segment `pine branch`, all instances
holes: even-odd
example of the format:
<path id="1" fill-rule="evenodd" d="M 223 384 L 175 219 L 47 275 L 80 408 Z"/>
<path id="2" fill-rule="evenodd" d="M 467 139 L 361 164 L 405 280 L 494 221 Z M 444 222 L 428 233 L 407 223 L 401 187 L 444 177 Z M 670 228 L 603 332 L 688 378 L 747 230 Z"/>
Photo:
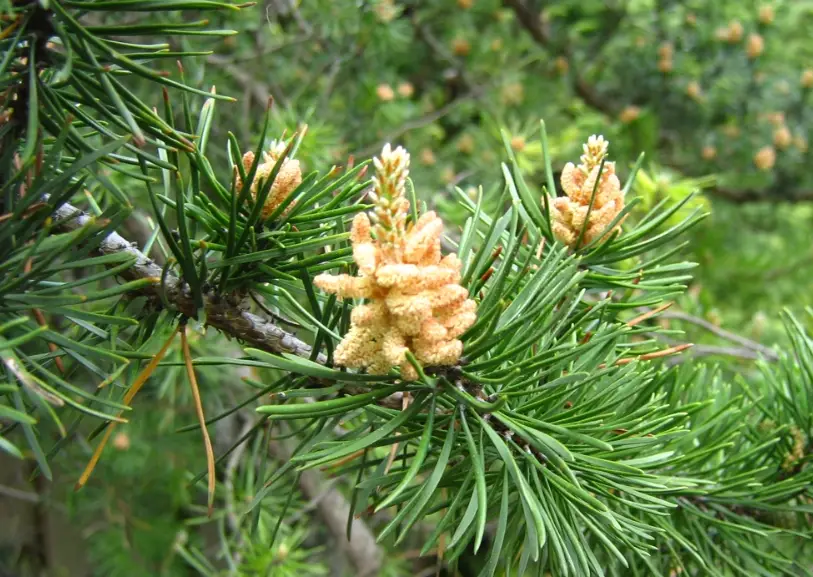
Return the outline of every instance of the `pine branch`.
<path id="1" fill-rule="evenodd" d="M 273 353 L 289 353 L 308 358 L 312 352 L 311 346 L 284 330 L 268 319 L 249 311 L 248 297 L 241 299 L 230 296 L 221 296 L 209 293 L 205 295 L 204 302 L 206 323 L 215 328 L 254 347 Z M 135 263 L 121 275 L 128 280 L 152 278 L 160 280 L 165 271 L 138 249 L 136 244 L 127 240 L 114 231 L 102 241 L 98 250 L 103 255 L 125 252 L 136 258 Z M 173 271 L 167 271 L 162 283 L 157 282 L 152 289 L 156 297 L 163 290 L 166 299 L 185 315 L 191 318 L 198 317 L 194 301 L 186 284 Z M 61 229 L 65 231 L 73 231 L 85 226 L 92 217 L 70 204 L 63 204 L 55 213 L 56 220 L 62 221 Z M 316 360 L 323 363 L 327 360 L 321 353 Z"/>
<path id="2" fill-rule="evenodd" d="M 539 11 L 534 11 L 522 0 L 504 0 L 504 4 L 513 10 L 520 25 L 528 32 L 535 42 L 556 56 L 562 56 L 572 61 L 570 50 L 565 46 L 558 47 L 555 43 L 548 28 L 542 22 L 539 16 Z M 616 113 L 615 107 L 605 98 L 583 77 L 574 69 L 571 76 L 574 91 L 582 100 L 585 104 L 597 111 L 609 116 L 614 117 Z"/>
<path id="3" fill-rule="evenodd" d="M 249 294 L 240 299 L 232 295 L 218 295 L 210 293 L 204 295 L 204 303 L 206 323 L 227 335 L 243 342 L 247 345 L 272 353 L 288 353 L 311 359 L 312 347 L 280 327 L 270 318 L 253 313 L 248 310 L 251 301 Z M 178 311 L 190 318 L 197 318 L 197 311 L 189 287 L 173 271 L 165 271 L 139 250 L 136 245 L 114 231 L 101 242 L 98 252 L 104 255 L 125 252 L 135 257 L 134 265 L 121 274 L 124 279 L 133 280 L 152 278 L 157 282 L 150 290 L 157 299 L 162 290 L 166 300 L 176 307 Z M 62 221 L 61 230 L 72 231 L 85 226 L 92 217 L 79 209 L 69 204 L 65 204 L 55 212 L 55 219 Z M 396 408 L 401 406 L 402 393 L 398 392 L 377 401 L 378 405 Z M 343 389 L 350 394 L 356 394 L 368 390 L 347 384 Z M 314 361 L 326 365 L 327 357 L 320 352 Z M 163 283 L 158 282 L 164 274 Z"/>

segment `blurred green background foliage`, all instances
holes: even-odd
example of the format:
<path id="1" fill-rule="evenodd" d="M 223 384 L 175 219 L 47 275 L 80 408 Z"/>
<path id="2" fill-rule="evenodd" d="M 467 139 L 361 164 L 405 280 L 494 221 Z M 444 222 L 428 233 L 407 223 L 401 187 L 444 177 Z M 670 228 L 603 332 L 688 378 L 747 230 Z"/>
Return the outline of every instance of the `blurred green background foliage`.
<path id="1" fill-rule="evenodd" d="M 689 316 L 766 345 L 787 344 L 779 314 L 785 308 L 797 313 L 813 303 L 813 151 L 809 150 L 813 117 L 813 2 L 802 0 L 403 0 L 263 0 L 251 9 L 201 14 L 189 10 L 178 16 L 191 26 L 237 31 L 212 37 L 125 35 L 121 38 L 168 42 L 172 51 L 212 50 L 183 62 L 188 84 L 238 98 L 236 103 L 219 104 L 207 151 L 220 174 L 227 170 L 227 133 L 233 132 L 244 151 L 256 147 L 268 101 L 272 101 L 270 140 L 308 126 L 297 155 L 306 170 L 345 166 L 377 154 L 385 142 L 404 145 L 412 154 L 411 174 L 419 198 L 441 214 L 453 239 L 467 216 L 453 190 L 457 187 L 474 199 L 481 187 L 486 205 L 495 205 L 504 185 L 499 163 L 507 161 L 505 137 L 528 183 L 541 193 L 545 178 L 538 119 L 545 118 L 552 165 L 557 176 L 566 162 L 576 162 L 588 134 L 604 134 L 623 183 L 641 152 L 645 158 L 630 193 L 642 199 L 630 218 L 634 221 L 662 200 L 680 201 L 695 190 L 701 191 L 673 218 L 675 223 L 699 206 L 711 214 L 682 238 L 679 257 L 698 263 L 688 290 L 674 306 Z M 206 551 L 215 537 L 194 531 L 206 512 L 187 471 L 205 469 L 197 436 L 169 434 L 195 420 L 180 365 L 140 400 L 139 418 L 125 428 L 106 457 L 102 484 L 75 495 L 69 492 L 73 472 L 85 461 L 86 451 L 74 450 L 63 456 L 58 468 L 68 474 L 50 496 L 85 528 L 87 574 L 103 576 L 190 575 L 190 567 L 204 574 L 219 575 L 197 551 Z M 271 495 L 259 524 L 261 538 L 241 543 L 244 575 L 319 575 L 342 571 L 331 566 L 331 540 L 301 517 L 292 521 L 270 551 L 256 545 L 269 537 L 285 500 Z M 165 20 L 168 14 L 92 12 L 82 24 L 137 26 Z M 750 357 L 710 351 L 724 372 L 759 378 Z M 703 345 L 719 344 L 719 336 L 698 324 L 674 318 L 663 321 L 686 331 L 688 340 Z M 127 188 L 136 205 L 136 220 L 149 222 L 146 190 L 116 172 L 110 180 Z M 417 555 L 407 547 L 391 554 L 384 567 L 388 575 L 413 574 L 408 561 Z M 233 471 L 248 500 L 256 488 L 263 464 Z M 148 104 L 161 106 L 155 86 L 133 77 L 121 80 Z M 205 397 L 221 388 L 221 373 L 203 371 L 200 385 Z M 195 355 L 223 354 L 196 341 Z M 307 499 L 297 493 L 290 510 L 305 508 Z M 228 408 L 226 403 L 208 408 L 212 415 Z M 175 69 L 170 57 L 161 66 Z"/>

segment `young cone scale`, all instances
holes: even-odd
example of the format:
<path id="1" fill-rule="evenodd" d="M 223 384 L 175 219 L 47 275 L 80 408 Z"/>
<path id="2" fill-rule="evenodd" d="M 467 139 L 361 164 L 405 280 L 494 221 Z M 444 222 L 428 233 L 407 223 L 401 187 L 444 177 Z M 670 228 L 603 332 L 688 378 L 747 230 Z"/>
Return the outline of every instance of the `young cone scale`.
<path id="1" fill-rule="evenodd" d="M 284 200 L 302 183 L 302 174 L 299 161 L 295 159 L 285 158 L 266 198 L 260 215 L 263 220 L 267 219 Z M 258 166 L 256 174 L 251 184 L 250 191 L 252 198 L 256 201 L 258 194 L 262 188 L 263 183 L 267 181 L 280 157 L 287 150 L 284 142 L 275 140 L 271 144 L 269 151 L 263 153 L 263 160 Z M 255 159 L 255 155 L 251 150 L 244 154 L 242 159 L 244 170 L 248 173 Z M 236 187 L 238 191 L 242 186 L 242 181 L 238 172 L 236 179 Z M 291 203 L 288 208 L 293 207 L 295 203 Z"/>
<path id="2" fill-rule="evenodd" d="M 580 159 L 581 163 L 577 166 L 568 162 L 561 175 L 561 185 L 566 195 L 551 200 L 551 223 L 554 236 L 561 242 L 573 248 L 586 245 L 599 237 L 606 237 L 615 230 L 620 230 L 620 222 L 611 230 L 606 229 L 624 207 L 624 200 L 619 179 L 615 173 L 615 163 L 609 162 L 601 163 L 607 154 L 608 142 L 601 136 L 592 135 L 583 147 L 584 153 Z"/>
<path id="3" fill-rule="evenodd" d="M 369 195 L 376 204 L 372 214 L 360 213 L 354 217 L 351 234 L 354 260 L 358 266 L 360 276 L 320 274 L 314 281 L 316 286 L 341 298 L 365 298 L 367 302 L 355 308 L 351 316 L 351 328 L 335 351 L 336 364 L 353 368 L 366 368 L 370 374 L 386 374 L 392 367 L 399 367 L 404 380 L 415 380 L 418 375 L 405 356 L 409 350 L 421 364 L 451 366 L 459 360 L 463 347 L 458 337 L 475 322 L 476 306 L 460 283 L 461 262 L 454 253 L 441 257 L 440 241 L 444 225 L 434 212 L 426 212 L 414 223 L 406 224 L 410 205 L 404 195 L 410 155 L 401 147 L 393 149 L 386 144 L 380 158 L 374 159 L 376 174 L 373 180 L 374 192 Z"/>

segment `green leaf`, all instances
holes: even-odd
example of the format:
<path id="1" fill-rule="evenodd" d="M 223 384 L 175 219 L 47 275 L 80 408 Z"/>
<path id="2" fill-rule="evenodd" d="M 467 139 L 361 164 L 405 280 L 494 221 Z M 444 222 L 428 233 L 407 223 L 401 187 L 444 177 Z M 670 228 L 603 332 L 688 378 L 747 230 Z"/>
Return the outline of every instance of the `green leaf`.
<path id="1" fill-rule="evenodd" d="M 53 481 L 53 476 L 44 453 L 38 439 L 36 430 L 30 424 L 23 422 L 21 425 L 25 437 L 33 453 L 40 471 L 49 481 Z M 18 411 L 25 412 L 25 407 L 22 399 L 22 395 L 16 391 L 13 395 L 15 405 Z"/>
<path id="2" fill-rule="evenodd" d="M 12 443 L 1 435 L 0 436 L 0 451 L 4 452 L 19 459 L 23 459 L 24 457 L 23 453 Z"/>
<path id="3" fill-rule="evenodd" d="M 159 12 L 189 10 L 227 10 L 238 11 L 241 7 L 235 4 L 210 0 L 111 0 L 95 2 L 67 0 L 62 2 L 65 6 L 80 10 L 97 11 L 111 11 L 115 12 L 132 11 L 142 12 L 149 11 Z"/>
<path id="4" fill-rule="evenodd" d="M 521 202 L 521 205 L 530 217 L 530 219 L 539 232 L 547 232 L 546 236 L 550 237 L 550 226 L 548 220 L 539 207 L 545 195 L 539 195 L 535 197 L 528 188 L 521 175 L 508 140 L 508 135 L 506 131 L 502 131 L 503 139 L 512 161 L 513 172 L 513 176 L 505 164 L 502 165 L 502 169 L 503 175 L 512 197 Z"/>
<path id="5" fill-rule="evenodd" d="M 141 147 L 146 143 L 145 138 L 140 128 L 130 110 L 126 105 L 114 87 L 107 72 L 97 72 L 96 77 L 121 116 L 130 128 L 136 146 Z M 102 69 L 92 50 L 85 41 L 85 54 L 90 58 L 92 63 L 100 70 Z"/>
<path id="6" fill-rule="evenodd" d="M 292 459 L 297 462 L 307 461 L 307 464 L 302 468 L 311 468 L 320 466 L 336 460 L 371 446 L 375 443 L 391 434 L 421 410 L 426 399 L 425 395 L 418 394 L 409 407 L 384 425 L 368 435 L 349 443 L 341 443 L 341 447 L 315 451 Z M 326 403 L 331 401 L 322 401 Z"/>
<path id="7" fill-rule="evenodd" d="M 478 551 L 484 535 L 487 518 L 487 493 L 485 475 L 485 466 L 482 452 L 482 448 L 478 449 L 472 434 L 465 415 L 465 411 L 460 411 L 460 418 L 465 435 L 469 451 L 469 457 L 472 461 L 473 470 L 475 475 L 476 491 L 472 498 L 476 495 L 477 515 L 477 530 L 474 545 L 474 553 Z"/>
<path id="8" fill-rule="evenodd" d="M 28 63 L 28 92 L 27 127 L 25 135 L 25 144 L 21 156 L 21 164 L 25 165 L 33 157 L 39 138 L 39 108 L 38 101 L 39 81 L 36 68 L 37 57 L 36 50 L 37 43 L 31 43 L 29 52 Z"/>
<path id="9" fill-rule="evenodd" d="M 7 420 L 19 423 L 24 423 L 32 425 L 37 423 L 37 420 L 24 412 L 18 411 L 9 407 L 0 404 L 0 419 L 7 419 Z"/>
<path id="10" fill-rule="evenodd" d="M 439 483 L 444 476 L 456 435 L 456 429 L 454 424 L 456 412 L 452 413 L 444 443 L 432 473 L 416 494 L 381 532 L 377 538 L 379 542 L 403 523 L 401 535 L 396 540 L 396 545 L 403 541 L 410 529 L 424 512 L 434 496 Z M 418 398 L 413 402 L 413 406 L 418 404 Z"/>
<path id="11" fill-rule="evenodd" d="M 245 348 L 245 352 L 250 356 L 265 363 L 269 367 L 322 379 L 338 381 L 350 381 L 379 382 L 387 378 L 375 375 L 365 375 L 335 370 L 320 364 L 289 353 L 278 355 L 252 348 Z"/>
<path id="12" fill-rule="evenodd" d="M 420 470 L 429 451 L 433 430 L 436 406 L 436 397 L 432 396 L 427 417 L 420 443 L 408 470 L 399 483 L 387 496 L 383 501 L 376 506 L 375 513 L 391 505 L 409 485 L 414 479 Z"/>
<path id="13" fill-rule="evenodd" d="M 292 418 L 302 418 L 307 417 L 314 418 L 346 412 L 354 409 L 363 407 L 379 399 L 398 391 L 399 386 L 391 386 L 359 394 L 346 396 L 330 400 L 311 403 L 304 403 L 277 405 L 264 405 L 257 408 L 257 412 L 267 415 L 271 418 L 281 417 Z"/>
<path id="14" fill-rule="evenodd" d="M 476 417 L 497 451 L 514 481 L 520 496 L 528 531 L 535 531 L 537 538 L 532 544 L 537 549 L 543 545 L 546 539 L 546 530 L 540 513 L 538 501 L 531 490 L 529 485 L 513 457 L 509 448 L 502 439 L 483 418 L 475 413 Z"/>
<path id="15" fill-rule="evenodd" d="M 509 473 L 507 468 L 504 470 L 502 484 L 502 494 L 500 504 L 500 510 L 497 523 L 497 529 L 491 546 L 491 550 L 487 562 L 478 575 L 478 577 L 492 577 L 495 573 L 500 560 L 508 523 L 509 503 L 509 486 L 508 479 Z"/>

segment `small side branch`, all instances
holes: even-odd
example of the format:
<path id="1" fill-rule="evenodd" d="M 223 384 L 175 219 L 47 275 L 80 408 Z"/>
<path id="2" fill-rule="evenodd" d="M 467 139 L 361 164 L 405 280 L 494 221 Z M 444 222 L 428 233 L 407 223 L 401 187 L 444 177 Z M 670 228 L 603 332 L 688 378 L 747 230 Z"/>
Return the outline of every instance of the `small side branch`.
<path id="1" fill-rule="evenodd" d="M 572 56 L 566 46 L 557 47 L 554 42 L 550 32 L 539 17 L 539 12 L 532 9 L 522 0 L 504 0 L 503 4 L 512 9 L 516 16 L 518 23 L 526 30 L 536 43 L 556 56 L 562 56 L 572 61 Z M 597 111 L 612 117 L 616 116 L 616 110 L 608 100 L 598 93 L 594 86 L 573 69 L 571 73 L 573 90 L 582 100 L 585 104 Z"/>
<path id="2" fill-rule="evenodd" d="M 701 318 L 681 312 L 670 312 L 661 313 L 660 318 L 676 320 L 693 324 L 702 328 L 721 338 L 740 345 L 740 348 L 704 346 L 694 348 L 692 352 L 696 356 L 702 352 L 707 355 L 718 354 L 756 359 L 762 357 L 771 361 L 778 361 L 778 355 L 774 350 L 752 340 L 723 329 Z"/>

